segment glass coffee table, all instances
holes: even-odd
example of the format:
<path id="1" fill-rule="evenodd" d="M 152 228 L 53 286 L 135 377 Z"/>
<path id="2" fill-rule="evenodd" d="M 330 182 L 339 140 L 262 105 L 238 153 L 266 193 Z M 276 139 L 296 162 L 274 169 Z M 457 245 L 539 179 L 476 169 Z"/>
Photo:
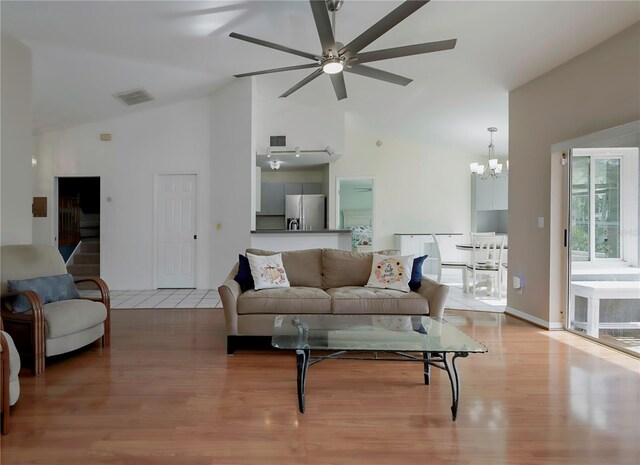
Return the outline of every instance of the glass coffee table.
<path id="1" fill-rule="evenodd" d="M 457 357 L 466 357 L 471 353 L 486 353 L 487 348 L 443 319 L 419 316 L 347 315 L 279 315 L 275 318 L 272 346 L 279 349 L 295 350 L 297 359 L 297 384 L 299 411 L 304 414 L 306 377 L 309 366 L 324 360 L 353 360 L 405 361 L 422 363 L 424 368 L 424 381 L 427 386 L 430 381 L 430 367 L 435 367 L 447 372 L 452 389 L 452 418 L 456 420 L 460 391 L 460 382 L 456 364 Z M 311 356 L 311 350 L 322 352 Z"/>

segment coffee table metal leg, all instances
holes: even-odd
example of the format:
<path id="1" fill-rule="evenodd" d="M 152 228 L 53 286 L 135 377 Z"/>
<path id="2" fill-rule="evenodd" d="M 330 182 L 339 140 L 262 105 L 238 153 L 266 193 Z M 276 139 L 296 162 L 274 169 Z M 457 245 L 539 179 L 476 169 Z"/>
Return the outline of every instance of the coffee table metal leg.
<path id="1" fill-rule="evenodd" d="M 424 379 L 425 385 L 429 385 L 430 383 L 430 366 L 428 362 L 426 361 L 430 359 L 431 354 L 427 352 L 423 352 L 423 356 L 425 360 L 424 365 Z"/>
<path id="2" fill-rule="evenodd" d="M 467 357 L 469 353 L 464 353 L 456 352 L 453 356 L 450 365 L 448 361 L 448 354 L 443 352 L 443 357 L 444 365 L 450 380 L 452 393 L 452 404 L 451 408 L 453 421 L 455 421 L 457 416 L 458 402 L 459 404 L 460 386 L 459 377 L 456 365 L 456 359 L 459 357 Z"/>
<path id="3" fill-rule="evenodd" d="M 310 349 L 296 349 L 297 367 L 297 391 L 298 395 L 299 411 L 304 414 L 305 406 L 305 391 L 306 377 L 309 365 L 310 355 Z"/>

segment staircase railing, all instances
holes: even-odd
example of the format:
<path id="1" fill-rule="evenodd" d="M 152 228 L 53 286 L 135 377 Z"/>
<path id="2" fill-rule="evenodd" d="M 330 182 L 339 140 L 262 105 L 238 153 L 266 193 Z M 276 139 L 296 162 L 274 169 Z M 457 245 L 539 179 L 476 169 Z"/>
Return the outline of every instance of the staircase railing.
<path id="1" fill-rule="evenodd" d="M 76 246 L 80 240 L 80 198 L 79 197 L 59 197 L 59 216 L 58 220 L 59 228 L 59 235 L 58 246 Z"/>

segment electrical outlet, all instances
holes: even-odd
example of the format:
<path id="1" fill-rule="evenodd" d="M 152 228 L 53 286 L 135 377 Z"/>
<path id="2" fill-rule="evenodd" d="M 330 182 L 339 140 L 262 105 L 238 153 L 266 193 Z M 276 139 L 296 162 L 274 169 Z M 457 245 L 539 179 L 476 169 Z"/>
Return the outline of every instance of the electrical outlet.
<path id="1" fill-rule="evenodd" d="M 538 217 L 537 224 L 539 229 L 540 228 L 544 228 L 544 217 Z"/>

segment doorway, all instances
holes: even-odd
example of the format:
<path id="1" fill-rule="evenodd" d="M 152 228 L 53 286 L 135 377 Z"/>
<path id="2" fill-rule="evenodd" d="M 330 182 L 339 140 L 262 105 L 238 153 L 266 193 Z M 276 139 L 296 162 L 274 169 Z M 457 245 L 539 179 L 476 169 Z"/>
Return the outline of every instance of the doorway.
<path id="1" fill-rule="evenodd" d="M 99 276 L 100 269 L 99 254 L 100 230 L 100 190 L 101 178 L 96 176 L 68 177 L 55 177 L 54 181 L 56 196 L 55 206 L 56 212 L 55 218 L 56 222 L 55 236 L 59 250 L 66 263 L 73 264 L 71 260 L 72 256 L 81 252 L 77 246 L 81 243 L 92 244 L 90 253 L 96 254 L 89 263 L 80 263 L 84 265 L 93 265 L 81 267 L 76 270 L 69 270 L 75 276 Z"/>
<path id="2" fill-rule="evenodd" d="M 339 229 L 352 229 L 352 250 L 360 252 L 373 251 L 374 199 L 374 179 L 370 177 L 344 177 L 336 179 L 336 224 Z"/>
<path id="3" fill-rule="evenodd" d="M 158 288 L 196 288 L 197 236 L 197 176 L 193 174 L 163 174 L 156 177 L 156 275 Z"/>

